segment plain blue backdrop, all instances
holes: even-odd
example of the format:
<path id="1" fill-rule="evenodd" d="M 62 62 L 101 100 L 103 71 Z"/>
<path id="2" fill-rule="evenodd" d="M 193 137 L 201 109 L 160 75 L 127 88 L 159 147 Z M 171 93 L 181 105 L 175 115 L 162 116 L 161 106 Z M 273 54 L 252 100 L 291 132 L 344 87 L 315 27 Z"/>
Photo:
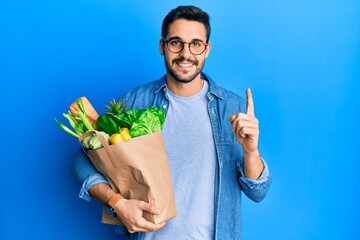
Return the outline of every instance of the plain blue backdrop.
<path id="1" fill-rule="evenodd" d="M 243 198 L 244 236 L 246 240 L 269 239 L 273 240 L 314 239 L 360 239 L 359 223 L 360 219 L 359 142 L 359 130 L 360 30 L 360 2 L 356 0 L 271 0 L 177 1 L 65 0 L 61 1 L 39 0 L 2 0 L 0 4 L 0 49 L 1 161 L 0 239 L 119 239 L 110 226 L 100 224 L 101 206 L 94 201 L 86 202 L 78 198 L 79 187 L 70 175 L 71 157 L 79 145 L 77 140 L 64 133 L 54 122 L 54 117 L 66 123 L 61 114 L 67 111 L 69 104 L 81 96 L 87 96 L 101 114 L 107 101 L 118 97 L 131 87 L 160 77 L 166 71 L 158 49 L 162 19 L 173 8 L 179 5 L 193 4 L 201 7 L 211 15 L 212 31 L 212 49 L 204 70 L 220 84 L 244 96 L 246 87 L 252 87 L 255 104 L 255 111 L 260 122 L 260 149 L 269 166 L 273 176 L 273 184 L 267 197 L 263 202 L 257 204 Z"/>

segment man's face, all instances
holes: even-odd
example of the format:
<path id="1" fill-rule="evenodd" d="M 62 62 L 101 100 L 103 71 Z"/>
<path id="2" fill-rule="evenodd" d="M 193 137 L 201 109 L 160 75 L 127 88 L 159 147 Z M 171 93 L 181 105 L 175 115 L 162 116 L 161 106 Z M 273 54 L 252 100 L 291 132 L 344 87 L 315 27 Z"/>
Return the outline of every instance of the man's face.
<path id="1" fill-rule="evenodd" d="M 164 42 L 160 40 L 160 53 L 164 56 L 165 64 L 167 71 L 167 76 L 168 80 L 175 80 L 176 82 L 187 83 L 192 81 L 196 78 L 200 78 L 199 74 L 202 70 L 204 66 L 205 60 L 209 54 L 210 48 L 210 43 L 204 52 L 200 55 L 196 55 L 190 52 L 188 44 L 185 44 L 183 49 L 178 53 L 174 53 L 169 50 Z M 183 19 L 178 19 L 173 22 L 169 27 L 169 31 L 167 36 L 165 40 L 174 39 L 189 43 L 193 41 L 201 41 L 206 43 L 206 31 L 205 27 L 202 23 L 195 21 L 191 21 Z"/>

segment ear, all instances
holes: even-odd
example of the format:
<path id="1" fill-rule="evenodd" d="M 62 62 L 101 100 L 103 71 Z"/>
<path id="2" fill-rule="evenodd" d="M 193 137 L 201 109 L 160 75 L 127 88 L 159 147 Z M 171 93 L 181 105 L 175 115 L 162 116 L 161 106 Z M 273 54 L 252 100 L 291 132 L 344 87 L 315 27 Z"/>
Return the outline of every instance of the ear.
<path id="1" fill-rule="evenodd" d="M 211 42 L 209 41 L 208 45 L 205 51 L 205 58 L 207 58 L 210 52 L 211 48 Z"/>
<path id="2" fill-rule="evenodd" d="M 161 38 L 159 41 L 159 47 L 160 53 L 163 57 L 165 53 L 164 51 L 164 48 L 165 44 L 163 40 Z"/>

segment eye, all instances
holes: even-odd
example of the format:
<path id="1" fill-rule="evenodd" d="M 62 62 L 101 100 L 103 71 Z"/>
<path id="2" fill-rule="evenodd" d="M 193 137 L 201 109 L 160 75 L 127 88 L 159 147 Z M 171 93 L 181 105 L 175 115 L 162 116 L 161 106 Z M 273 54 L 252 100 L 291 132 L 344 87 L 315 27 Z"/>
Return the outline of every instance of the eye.
<path id="1" fill-rule="evenodd" d="M 168 43 L 170 43 L 170 45 L 174 46 L 178 46 L 182 44 L 182 41 L 178 40 L 172 40 Z"/>
<path id="2" fill-rule="evenodd" d="M 195 41 L 190 44 L 195 48 L 198 48 L 202 46 L 203 43 L 199 41 Z"/>

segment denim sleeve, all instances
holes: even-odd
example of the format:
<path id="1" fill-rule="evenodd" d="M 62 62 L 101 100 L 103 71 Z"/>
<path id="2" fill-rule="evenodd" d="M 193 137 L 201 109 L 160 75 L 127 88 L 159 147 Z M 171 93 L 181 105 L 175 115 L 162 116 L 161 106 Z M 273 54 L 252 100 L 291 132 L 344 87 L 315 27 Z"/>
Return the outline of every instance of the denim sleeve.
<path id="1" fill-rule="evenodd" d="M 99 183 L 105 183 L 109 185 L 109 184 L 105 177 L 99 172 L 95 169 L 87 155 L 86 155 L 82 149 L 79 149 L 74 156 L 72 164 L 71 169 L 72 174 L 75 179 L 81 186 L 79 197 L 85 200 L 89 201 L 92 199 L 88 192 L 89 189 L 93 186 Z"/>
<path id="2" fill-rule="evenodd" d="M 241 175 L 239 179 L 239 181 L 245 195 L 255 202 L 259 202 L 263 200 L 267 194 L 271 184 L 272 178 L 271 176 L 266 162 L 262 159 L 264 166 L 264 168 L 261 174 L 258 179 L 254 180 L 246 177 L 244 174 L 243 165 L 239 164 L 238 165 L 238 169 Z"/>

